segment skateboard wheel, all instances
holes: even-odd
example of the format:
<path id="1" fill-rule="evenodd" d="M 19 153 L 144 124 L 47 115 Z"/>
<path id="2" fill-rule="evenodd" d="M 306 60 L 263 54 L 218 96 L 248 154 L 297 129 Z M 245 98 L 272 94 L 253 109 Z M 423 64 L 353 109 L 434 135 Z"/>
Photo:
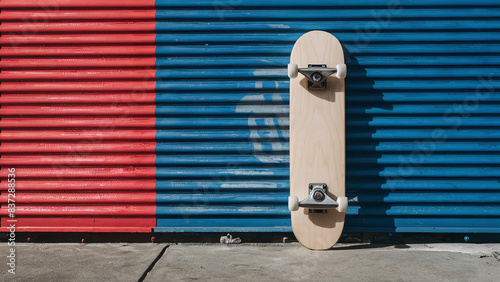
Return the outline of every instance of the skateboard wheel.
<path id="1" fill-rule="evenodd" d="M 288 201 L 288 206 L 290 211 L 297 211 L 299 208 L 299 201 L 297 196 L 289 196 Z"/>
<path id="2" fill-rule="evenodd" d="M 296 78 L 298 75 L 298 65 L 293 63 L 289 63 L 291 64 L 288 64 L 288 74 L 289 78 Z"/>
<path id="3" fill-rule="evenodd" d="M 340 212 L 345 213 L 347 211 L 348 207 L 348 201 L 347 197 L 338 197 L 337 200 L 338 205 L 337 210 Z"/>
<path id="4" fill-rule="evenodd" d="M 337 64 L 336 69 L 337 69 L 336 76 L 336 77 L 340 79 L 345 78 L 347 73 L 347 69 L 345 64 Z"/>

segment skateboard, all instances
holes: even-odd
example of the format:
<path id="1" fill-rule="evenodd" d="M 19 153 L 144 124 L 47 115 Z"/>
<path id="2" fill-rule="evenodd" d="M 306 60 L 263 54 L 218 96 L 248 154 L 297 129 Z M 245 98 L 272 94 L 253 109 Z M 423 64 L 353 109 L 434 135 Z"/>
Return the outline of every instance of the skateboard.
<path id="1" fill-rule="evenodd" d="M 341 44 L 332 34 L 321 31 L 311 31 L 301 36 L 296 42 L 292 50 L 288 72 L 290 79 L 290 196 L 288 200 L 293 232 L 298 241 L 307 248 L 315 250 L 329 250 L 338 240 L 343 230 L 345 215 L 348 205 L 345 193 L 345 86 L 344 79 L 347 73 Z"/>

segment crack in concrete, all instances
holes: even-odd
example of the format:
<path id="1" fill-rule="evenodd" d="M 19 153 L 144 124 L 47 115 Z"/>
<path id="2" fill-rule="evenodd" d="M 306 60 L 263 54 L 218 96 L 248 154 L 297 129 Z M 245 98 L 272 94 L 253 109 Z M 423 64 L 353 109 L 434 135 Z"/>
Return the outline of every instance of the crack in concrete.
<path id="1" fill-rule="evenodd" d="M 169 246 L 170 245 L 166 245 L 160 252 L 157 257 L 153 261 L 144 272 L 140 278 L 139 278 L 138 282 L 143 282 L 148 275 L 155 266 L 158 261 L 162 258 L 166 251 Z"/>
<path id="2" fill-rule="evenodd" d="M 499 261 L 500 261 L 500 252 L 494 251 L 492 253 L 493 257 Z"/>

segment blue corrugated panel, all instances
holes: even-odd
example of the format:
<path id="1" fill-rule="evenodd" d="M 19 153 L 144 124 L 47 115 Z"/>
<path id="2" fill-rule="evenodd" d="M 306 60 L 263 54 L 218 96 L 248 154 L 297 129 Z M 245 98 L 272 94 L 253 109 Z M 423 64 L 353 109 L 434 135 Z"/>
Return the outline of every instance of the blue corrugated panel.
<path id="1" fill-rule="evenodd" d="M 500 232 L 500 66 L 500 3 L 496 1 L 434 0 L 430 1 L 297 1 L 157 1 L 157 50 L 157 148 L 157 231 L 291 231 L 290 221 L 286 203 L 289 192 L 288 147 L 289 82 L 285 72 L 293 44 L 303 33 L 315 29 L 329 31 L 343 43 L 348 68 L 346 89 L 347 161 L 347 193 L 350 205 L 346 220 L 346 232 Z"/>

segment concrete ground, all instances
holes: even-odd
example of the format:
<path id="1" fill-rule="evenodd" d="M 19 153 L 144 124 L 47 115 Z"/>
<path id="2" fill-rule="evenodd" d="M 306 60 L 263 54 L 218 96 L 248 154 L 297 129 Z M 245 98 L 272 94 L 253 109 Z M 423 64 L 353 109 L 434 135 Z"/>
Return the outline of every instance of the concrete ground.
<path id="1" fill-rule="evenodd" d="M 10 247 L 5 243 L 0 243 L 1 268 L 0 281 L 190 281 L 194 280 L 211 281 L 285 281 L 289 280 L 336 281 L 498 281 L 500 274 L 500 244 L 416 244 L 404 245 L 348 244 L 337 244 L 332 251 L 309 251 L 297 243 L 275 244 L 236 244 L 232 245 L 212 244 L 170 244 L 134 243 L 93 244 L 25 243 L 16 245 L 16 274 L 9 273 L 8 258 Z"/>

